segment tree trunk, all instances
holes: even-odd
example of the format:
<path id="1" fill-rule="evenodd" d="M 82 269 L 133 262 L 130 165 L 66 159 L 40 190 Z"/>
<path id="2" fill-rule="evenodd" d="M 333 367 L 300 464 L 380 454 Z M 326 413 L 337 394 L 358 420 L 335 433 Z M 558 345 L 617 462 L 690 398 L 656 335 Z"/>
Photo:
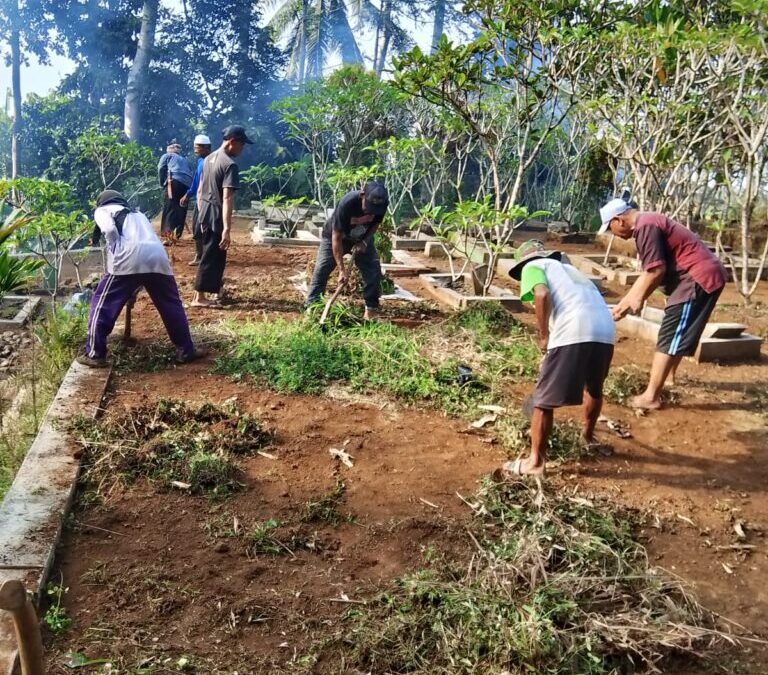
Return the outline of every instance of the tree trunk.
<path id="1" fill-rule="evenodd" d="M 300 43 L 298 59 L 298 81 L 301 85 L 305 82 L 307 67 L 307 50 L 308 28 L 309 13 L 308 0 L 302 0 L 302 10 Z"/>
<path id="2" fill-rule="evenodd" d="M 128 76 L 124 113 L 124 131 L 129 140 L 138 140 L 141 133 L 141 99 L 146 83 L 146 78 L 154 46 L 159 0 L 145 0 L 143 7 L 141 29 L 135 57 Z"/>
<path id="3" fill-rule="evenodd" d="M 747 161 L 745 181 L 744 199 L 741 210 L 741 234 L 742 256 L 741 285 L 740 291 L 744 298 L 744 302 L 748 305 L 750 300 L 749 267 L 749 255 L 750 223 L 753 207 L 753 195 L 754 160 L 751 156 Z"/>
<path id="4" fill-rule="evenodd" d="M 379 56 L 379 62 L 376 67 L 376 73 L 379 78 L 381 78 L 386 62 L 389 46 L 391 39 L 391 28 L 390 24 L 391 18 L 391 14 L 392 0 L 385 0 L 383 20 L 383 40 Z"/>
<path id="5" fill-rule="evenodd" d="M 11 150 L 12 160 L 12 168 L 11 175 L 12 179 L 18 178 L 21 161 L 20 157 L 19 136 L 22 130 L 22 99 L 20 85 L 21 52 L 20 45 L 20 32 L 17 28 L 13 28 L 11 35 L 12 67 L 12 84 L 14 107 L 14 118 L 12 130 L 12 146 Z"/>
<path id="6" fill-rule="evenodd" d="M 326 34 L 325 4 L 324 0 L 317 0 L 316 11 L 317 30 L 315 50 L 312 66 L 313 74 L 316 80 L 322 78 L 324 61 L 324 47 L 326 40 Z"/>
<path id="7" fill-rule="evenodd" d="M 444 33 L 444 27 L 446 7 L 446 0 L 435 0 L 434 10 L 433 29 L 431 49 L 431 53 L 437 52 L 439 41 Z"/>

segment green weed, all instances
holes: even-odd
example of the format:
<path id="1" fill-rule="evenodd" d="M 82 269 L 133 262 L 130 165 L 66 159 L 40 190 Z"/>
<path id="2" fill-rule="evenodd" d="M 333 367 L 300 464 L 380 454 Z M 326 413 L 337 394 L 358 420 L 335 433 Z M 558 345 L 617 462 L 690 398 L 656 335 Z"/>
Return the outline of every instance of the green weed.
<path id="1" fill-rule="evenodd" d="M 309 501 L 305 505 L 302 516 L 302 521 L 306 523 L 316 522 L 320 522 L 337 525 L 345 519 L 340 510 L 341 505 L 344 503 L 346 487 L 342 481 L 337 481 L 336 485 L 328 492 L 317 499 Z"/>
<path id="2" fill-rule="evenodd" d="M 465 386 L 457 386 L 456 380 L 458 360 L 449 358 L 434 363 L 425 353 L 426 335 L 385 323 L 352 324 L 345 322 L 321 327 L 310 319 L 302 321 L 277 320 L 269 323 L 254 323 L 238 327 L 240 339 L 232 351 L 218 360 L 215 369 L 238 380 L 249 376 L 278 391 L 317 394 L 333 381 L 347 382 L 358 391 L 387 393 L 409 403 L 425 402 L 451 413 L 465 412 L 489 398 L 487 385 L 480 378 Z"/>
<path id="3" fill-rule="evenodd" d="M 270 519 L 262 523 L 257 524 L 250 533 L 250 552 L 253 554 L 260 554 L 279 555 L 285 552 L 285 548 L 275 536 L 276 531 L 280 526 L 280 522 L 274 519 Z"/>
<path id="4" fill-rule="evenodd" d="M 625 367 L 613 368 L 606 379 L 604 385 L 604 398 L 609 402 L 623 405 L 632 397 L 640 394 L 645 390 L 648 377 L 647 373 L 637 366 L 623 366 Z"/>
<path id="5" fill-rule="evenodd" d="M 46 588 L 46 594 L 49 601 L 49 605 L 44 616 L 44 621 L 50 632 L 55 635 L 59 635 L 67 630 L 72 625 L 72 619 L 67 616 L 66 609 L 61 605 L 63 595 L 67 593 L 69 589 L 57 584 L 49 584 Z"/>
<path id="6" fill-rule="evenodd" d="M 55 394 L 74 357 L 82 347 L 87 327 L 87 308 L 82 307 L 72 315 L 62 311 L 47 314 L 33 329 L 34 350 L 25 366 L 14 378 L 14 389 L 20 393 L 18 415 L 12 424 L 7 418 L 0 434 L 0 499 L 12 484 L 14 476 L 38 430 L 44 414 Z"/>

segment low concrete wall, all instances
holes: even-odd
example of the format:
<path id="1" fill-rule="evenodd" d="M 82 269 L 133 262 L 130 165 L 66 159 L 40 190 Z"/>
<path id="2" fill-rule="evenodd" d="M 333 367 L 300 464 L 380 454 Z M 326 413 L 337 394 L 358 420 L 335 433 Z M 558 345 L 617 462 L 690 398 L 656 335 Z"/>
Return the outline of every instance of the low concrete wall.
<path id="1" fill-rule="evenodd" d="M 80 468 L 80 458 L 73 450 L 70 439 L 65 432 L 68 421 L 78 415 L 97 416 L 112 369 L 92 369 L 74 362 L 65 376 L 53 402 L 44 416 L 40 429 L 0 507 L 0 582 L 18 578 L 37 599 L 47 580 L 61 533 L 63 520 L 68 511 Z M 9 614 L 0 611 L 0 675 L 13 675 L 17 662 L 15 637 Z"/>

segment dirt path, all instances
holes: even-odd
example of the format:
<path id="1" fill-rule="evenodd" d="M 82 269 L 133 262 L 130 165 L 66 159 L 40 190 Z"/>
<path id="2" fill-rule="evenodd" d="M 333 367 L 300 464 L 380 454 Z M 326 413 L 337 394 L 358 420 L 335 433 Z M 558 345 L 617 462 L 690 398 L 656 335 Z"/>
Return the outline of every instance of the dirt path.
<path id="1" fill-rule="evenodd" d="M 486 437 L 466 434 L 462 422 L 377 401 L 277 395 L 209 374 L 211 360 L 158 373 L 119 375 L 115 380 L 108 413 L 162 396 L 219 402 L 234 396 L 275 430 L 274 459 L 258 457 L 247 463 L 247 490 L 219 507 L 200 498 L 132 490 L 108 505 L 88 510 L 86 526 L 66 538 L 58 559 L 70 592 L 65 601 L 75 621 L 71 634 L 55 641 L 49 673 L 66 672 L 60 656 L 71 650 L 124 655 L 126 662 L 140 653 L 155 663 L 183 653 L 222 666 L 221 672 L 275 672 L 328 627 L 355 603 L 335 602 L 347 595 L 352 601 L 381 582 L 418 566 L 428 547 L 461 549 L 467 545 L 459 524 L 468 513 L 456 493 L 471 494 L 478 480 L 503 458 L 503 452 Z M 678 405 L 640 418 L 622 406 L 608 405 L 604 414 L 631 427 L 632 439 L 614 439 L 614 456 L 554 468 L 552 481 L 613 496 L 616 502 L 651 511 L 644 534 L 651 558 L 661 566 L 691 582 L 704 604 L 756 633 L 768 637 L 768 542 L 768 428 L 751 393 L 768 380 L 766 358 L 759 364 L 726 366 L 683 364 L 677 389 Z M 191 324 L 233 317 L 297 314 L 302 306 L 287 277 L 307 266 L 313 251 L 254 247 L 238 232 L 226 274 L 231 304 L 222 311 L 190 310 Z M 308 501 L 333 489 L 339 479 L 346 484 L 346 497 L 342 509 L 350 518 L 339 526 L 319 525 L 314 534 L 316 550 L 251 561 L 242 543 L 215 536 L 237 518 L 244 528 L 266 520 L 292 521 Z M 616 365 L 637 364 L 647 370 L 653 351 L 652 344 L 622 338 L 617 347 Z M 141 342 L 162 335 L 162 325 L 146 298 L 139 299 L 133 333 Z M 188 241 L 174 247 L 175 268 L 183 295 L 189 300 L 194 269 L 185 264 L 193 252 Z M 764 649 L 748 647 L 732 672 L 768 673 Z M 346 443 L 355 465 L 350 469 L 339 465 L 327 451 Z M 579 416 L 576 409 L 558 412 L 558 418 Z"/>

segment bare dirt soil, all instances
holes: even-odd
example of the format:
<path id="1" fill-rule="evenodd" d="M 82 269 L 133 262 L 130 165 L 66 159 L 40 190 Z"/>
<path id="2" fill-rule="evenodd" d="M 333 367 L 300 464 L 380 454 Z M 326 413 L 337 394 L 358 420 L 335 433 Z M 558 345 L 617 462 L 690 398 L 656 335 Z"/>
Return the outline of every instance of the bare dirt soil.
<path id="1" fill-rule="evenodd" d="M 66 653 L 76 652 L 122 664 L 123 672 L 180 672 L 176 660 L 186 655 L 201 673 L 273 673 L 299 668 L 309 643 L 333 635 L 340 617 L 393 578 L 420 565 L 425 548 L 466 552 L 469 544 L 461 523 L 470 515 L 458 495 L 470 496 L 480 479 L 505 459 L 491 429 L 470 435 L 465 422 L 387 402 L 337 394 L 318 397 L 280 395 L 210 374 L 214 354 L 201 362 L 152 373 L 118 373 L 114 378 L 105 415 L 164 397 L 220 403 L 235 395 L 244 408 L 258 414 L 275 433 L 274 445 L 265 449 L 275 460 L 260 455 L 246 461 L 245 489 L 222 504 L 140 483 L 101 505 L 79 508 L 58 552 L 57 569 L 69 590 L 63 602 L 75 622 L 64 635 L 48 638 L 48 673 L 72 672 L 63 665 Z M 615 445 L 615 455 L 553 467 L 550 480 L 559 487 L 611 495 L 616 503 L 650 511 L 644 538 L 653 562 L 688 581 L 704 604 L 757 636 L 768 637 L 768 497 L 768 419 L 755 398 L 768 378 L 766 356 L 759 363 L 730 365 L 684 363 L 679 372 L 675 406 L 640 418 L 624 406 L 607 405 L 603 414 L 631 428 L 632 439 L 620 440 L 601 425 L 603 436 Z M 225 276 L 229 302 L 223 310 L 188 310 L 192 325 L 230 317 L 296 315 L 301 309 L 299 296 L 287 278 L 304 268 L 315 251 L 251 246 L 245 233 L 237 233 Z M 340 525 L 317 523 L 279 531 L 311 543 L 291 554 L 251 554 L 243 537 L 226 537 L 226 530 L 249 529 L 270 519 L 295 525 L 307 502 L 327 494 L 340 480 L 346 488 Z M 761 644 L 747 642 L 728 661 L 729 673 L 768 673 L 768 653 Z M 134 335 L 142 344 L 162 335 L 162 324 L 145 296 L 140 297 L 134 317 Z M 637 364 L 647 370 L 654 349 L 651 344 L 622 337 L 617 347 L 615 365 Z M 172 249 L 181 294 L 190 299 L 194 269 L 185 265 L 194 251 L 186 239 Z M 718 319 L 745 320 L 752 333 L 766 330 L 767 315 L 728 309 L 737 299 L 726 291 Z M 422 305 L 408 308 L 416 323 L 441 316 L 439 307 Z M 327 452 L 345 444 L 355 466 L 344 467 Z M 688 664 L 666 672 L 701 673 L 705 666 Z M 343 672 L 320 661 L 313 672 Z M 760 288 L 758 308 L 768 301 L 768 287 Z M 578 409 L 564 409 L 556 417 L 579 417 Z M 389 307 L 384 314 L 399 317 L 404 310 Z M 403 283 L 418 291 L 418 280 Z M 622 290 L 610 288 L 609 300 Z M 520 397 L 531 388 L 521 384 Z"/>

